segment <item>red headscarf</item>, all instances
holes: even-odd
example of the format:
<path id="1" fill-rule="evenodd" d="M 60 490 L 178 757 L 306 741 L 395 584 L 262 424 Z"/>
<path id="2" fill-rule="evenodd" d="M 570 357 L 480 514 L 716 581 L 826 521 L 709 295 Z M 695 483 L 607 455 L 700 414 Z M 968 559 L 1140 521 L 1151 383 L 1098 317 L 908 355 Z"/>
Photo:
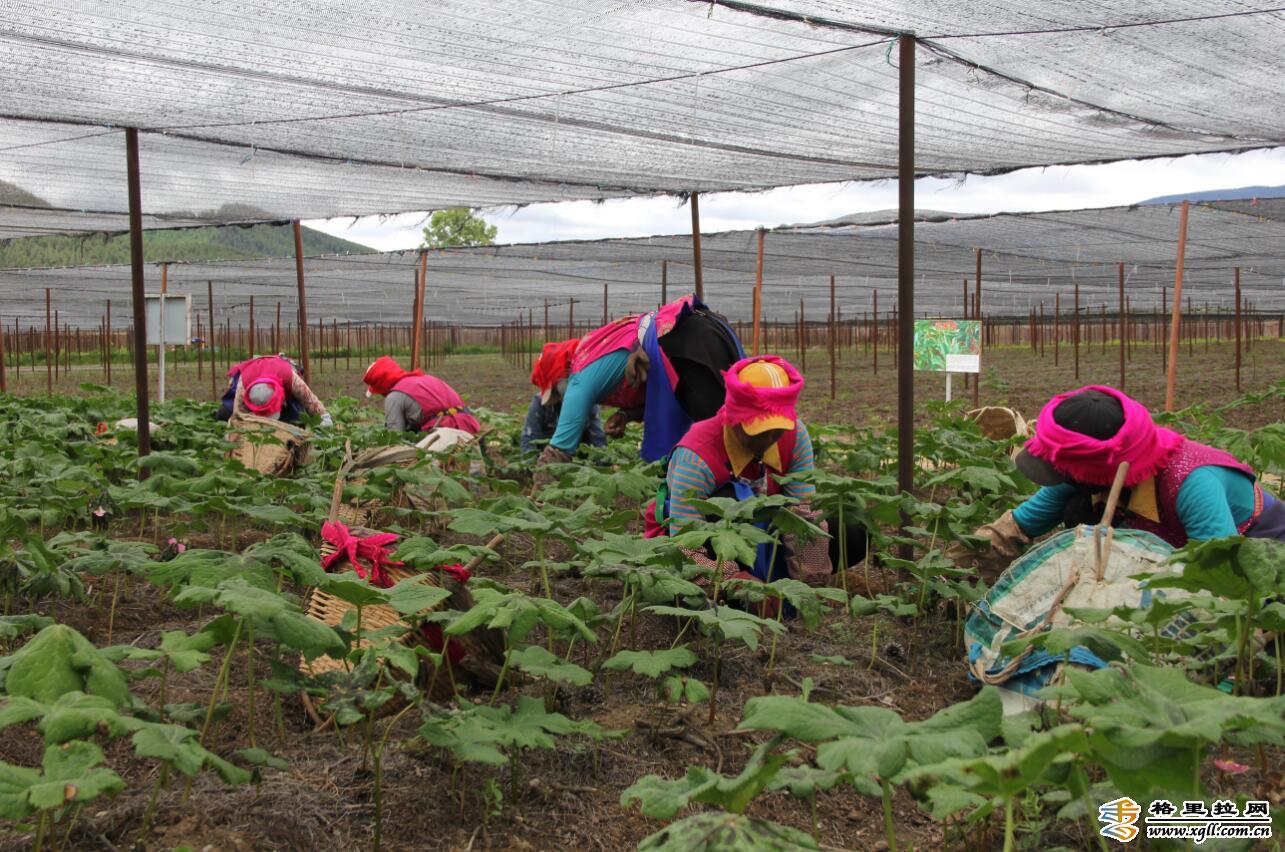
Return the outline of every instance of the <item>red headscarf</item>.
<path id="1" fill-rule="evenodd" d="M 392 358 L 388 356 L 381 356 L 372 363 L 364 375 L 363 380 L 372 393 L 383 395 L 390 393 L 398 382 L 407 377 L 424 375 L 423 371 L 417 370 L 409 371 L 404 369 Z"/>
<path id="2" fill-rule="evenodd" d="M 532 370 L 531 381 L 544 395 L 560 381 L 570 375 L 572 361 L 580 342 L 579 338 L 573 338 L 560 343 L 556 342 L 546 343 Z"/>
<path id="3" fill-rule="evenodd" d="M 1155 425 L 1147 408 L 1122 392 L 1109 386 L 1088 386 L 1053 397 L 1045 406 L 1039 415 L 1034 436 L 1026 443 L 1026 450 L 1079 482 L 1094 485 L 1109 486 L 1120 463 L 1126 461 L 1130 464 L 1124 485 L 1129 488 L 1154 475 L 1163 468 L 1185 439 L 1181 434 Z M 1116 398 L 1122 405 L 1124 421 L 1118 432 L 1109 439 L 1101 440 L 1063 427 L 1054 420 L 1054 412 L 1065 399 L 1088 390 L 1094 390 Z"/>

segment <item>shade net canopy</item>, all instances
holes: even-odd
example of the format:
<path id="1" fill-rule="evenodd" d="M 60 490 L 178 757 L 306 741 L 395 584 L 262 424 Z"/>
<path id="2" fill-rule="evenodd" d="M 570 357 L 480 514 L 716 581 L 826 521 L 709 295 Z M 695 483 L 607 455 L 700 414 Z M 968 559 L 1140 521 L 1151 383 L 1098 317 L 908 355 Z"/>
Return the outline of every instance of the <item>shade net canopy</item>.
<path id="1" fill-rule="evenodd" d="M 693 191 L 741 190 L 894 176 L 897 159 L 898 71 L 894 32 L 918 32 L 916 161 L 919 174 L 986 173 L 1034 166 L 1253 148 L 1284 143 L 1285 77 L 1277 72 L 1285 17 L 1263 0 L 1138 0 L 1129 4 L 1004 2 L 985 4 L 773 0 L 764 4 L 678 0 L 492 0 L 319 4 L 295 0 L 130 0 L 12 0 L 0 6 L 0 63 L 7 83 L 0 111 L 0 203 L 16 207 L 0 217 L 0 237 L 127 227 L 123 126 L 141 128 L 142 205 L 150 224 L 267 221 Z"/>
<path id="2" fill-rule="evenodd" d="M 1070 313 L 1077 284 L 1085 311 L 1117 311 L 1119 263 L 1125 263 L 1126 293 L 1135 312 L 1152 311 L 1163 302 L 1162 290 L 1173 285 L 1180 211 L 1175 204 L 1042 213 L 962 216 L 924 212 L 916 225 L 916 313 L 922 316 L 962 316 L 964 278 L 975 279 L 976 249 L 981 247 L 984 313 L 989 317 L 1023 317 L 1042 304 L 1050 317 L 1059 296 L 1064 317 Z M 573 309 L 578 323 L 602 319 L 604 283 L 611 317 L 650 309 L 660 301 L 663 262 L 671 300 L 693 288 L 692 246 L 687 235 L 645 238 L 512 245 L 431 251 L 427 255 L 426 318 L 439 322 L 489 326 L 524 319 L 542 328 L 546 303 L 552 325 L 565 324 Z M 886 215 L 869 214 L 829 223 L 771 230 L 765 234 L 764 307 L 769 320 L 791 321 L 802 299 L 806 319 L 823 322 L 829 313 L 829 277 L 836 276 L 836 304 L 844 319 L 867 318 L 877 290 L 881 317 L 896 305 L 896 223 Z M 1233 267 L 1240 267 L 1243 295 L 1260 311 L 1285 311 L 1285 198 L 1192 206 L 1189 217 L 1184 293 L 1196 308 L 1233 306 Z M 305 273 L 311 323 L 408 323 L 419 255 L 414 251 L 305 258 Z M 113 326 L 122 329 L 129 320 L 130 268 L 125 265 L 0 271 L 0 323 L 43 327 L 45 287 L 62 323 L 93 328 L 103 319 L 107 299 L 114 299 Z M 169 292 L 190 294 L 208 323 L 207 283 L 212 281 L 217 322 L 246 325 L 250 295 L 255 297 L 256 324 L 271 324 L 279 301 L 284 323 L 293 322 L 297 301 L 295 261 L 291 258 L 169 265 Z M 734 320 L 750 320 L 757 245 L 756 231 L 705 234 L 702 239 L 703 281 L 708 304 Z M 147 267 L 148 292 L 159 290 L 160 269 Z"/>

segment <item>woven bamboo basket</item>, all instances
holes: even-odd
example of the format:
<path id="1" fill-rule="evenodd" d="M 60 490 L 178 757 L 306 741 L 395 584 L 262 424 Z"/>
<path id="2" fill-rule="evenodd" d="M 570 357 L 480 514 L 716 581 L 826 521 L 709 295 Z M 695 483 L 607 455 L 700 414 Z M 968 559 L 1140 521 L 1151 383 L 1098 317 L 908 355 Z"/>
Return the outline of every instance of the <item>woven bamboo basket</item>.
<path id="1" fill-rule="evenodd" d="M 503 636 L 496 630 L 478 629 L 465 636 L 451 638 L 467 654 L 459 667 L 460 673 L 483 685 L 495 685 L 505 653 Z M 346 478 L 360 459 L 370 462 L 379 451 L 371 451 L 353 460 L 350 447 L 346 445 L 344 461 L 337 475 L 329 515 L 331 521 L 346 524 L 354 534 L 364 536 L 375 532 L 347 520 L 368 511 L 366 507 L 342 504 L 342 497 Z M 474 606 L 471 594 L 451 576 L 436 572 L 422 573 L 403 566 L 393 566 L 387 570 L 394 584 L 418 575 L 422 582 L 447 589 L 451 596 L 435 607 L 464 611 Z M 351 604 L 315 587 L 306 595 L 305 614 L 332 627 L 338 626 L 353 608 Z M 400 613 L 388 606 L 377 604 L 362 608 L 362 633 L 400 624 L 409 626 Z M 310 661 L 300 659 L 299 670 L 307 675 L 316 676 L 346 668 L 346 661 L 323 656 Z M 439 679 L 430 697 L 441 700 L 453 691 L 450 681 Z M 408 645 L 422 644 L 425 639 L 418 630 L 408 630 L 399 640 Z M 323 723 L 309 696 L 300 694 L 307 712 L 319 725 Z M 332 555 L 336 549 L 327 542 L 320 547 L 323 558 Z M 493 549 L 503 541 L 503 535 L 496 535 L 487 545 Z M 470 571 L 479 565 L 482 558 L 478 557 L 467 566 Z M 363 637 L 360 647 L 368 647 L 369 643 Z M 391 456 L 385 455 L 383 460 L 392 464 Z"/>
<path id="2" fill-rule="evenodd" d="M 1030 437 L 1030 427 L 1020 413 L 1010 408 L 997 406 L 986 406 L 967 412 L 966 417 L 976 422 L 983 434 L 994 440 L 1006 440 L 1013 437 Z"/>
<path id="3" fill-rule="evenodd" d="M 228 440 L 238 445 L 229 456 L 239 460 L 244 465 L 266 475 L 281 476 L 289 474 L 306 460 L 309 436 L 306 430 L 280 421 L 253 415 L 238 415 L 233 416 L 229 421 Z"/>

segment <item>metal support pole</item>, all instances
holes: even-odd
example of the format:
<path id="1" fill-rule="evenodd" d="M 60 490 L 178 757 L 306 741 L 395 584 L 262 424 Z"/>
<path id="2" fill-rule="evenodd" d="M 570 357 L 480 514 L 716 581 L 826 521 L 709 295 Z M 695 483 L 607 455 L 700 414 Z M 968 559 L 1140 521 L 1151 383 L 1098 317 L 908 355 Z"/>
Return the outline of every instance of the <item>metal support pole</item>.
<path id="1" fill-rule="evenodd" d="M 702 275 L 700 218 L 699 211 L 699 196 L 698 192 L 693 191 L 690 196 L 694 274 L 695 297 L 704 302 L 704 295 Z"/>
<path id="2" fill-rule="evenodd" d="M 298 296 L 298 323 L 300 352 L 302 364 L 303 376 L 305 383 L 311 383 L 311 374 L 308 341 L 308 325 L 301 228 L 300 221 L 296 219 L 292 221 L 295 247 L 297 288 Z"/>
<path id="3" fill-rule="evenodd" d="M 150 450 L 150 429 L 147 378 L 146 325 L 142 218 L 137 128 L 127 128 L 125 132 L 129 207 L 130 241 L 134 337 L 134 359 L 136 394 L 137 439 L 139 456 L 146 456 Z M 139 478 L 146 478 L 146 469 L 140 469 Z"/>
<path id="4" fill-rule="evenodd" d="M 1127 312 L 1125 294 L 1125 263 L 1119 263 L 1118 270 L 1119 309 L 1120 314 L 1118 323 L 1119 333 L 1119 390 L 1124 391 L 1126 387 L 1126 358 Z"/>
<path id="5" fill-rule="evenodd" d="M 975 251 L 975 282 L 976 302 L 975 319 L 982 322 L 982 252 L 979 246 Z M 980 389 L 980 363 L 977 381 L 973 382 L 973 407 L 977 409 L 980 405 L 979 399 Z M 979 352 L 985 348 L 985 329 L 979 325 Z"/>
<path id="6" fill-rule="evenodd" d="M 836 383 L 836 325 L 837 321 L 836 306 L 836 284 L 835 277 L 832 273 L 830 277 L 830 312 L 828 326 L 828 339 L 830 370 L 830 395 L 833 401 L 836 397 L 837 392 Z"/>
<path id="7" fill-rule="evenodd" d="M 47 372 L 47 395 L 52 395 L 53 373 L 53 361 L 51 345 L 52 335 L 51 293 L 49 288 L 46 288 L 46 322 L 44 343 Z"/>
<path id="8" fill-rule="evenodd" d="M 1238 393 L 1241 387 L 1242 343 L 1242 328 L 1240 268 L 1234 266 L 1234 296 L 1235 300 L 1234 317 L 1234 332 L 1235 344 L 1234 357 L 1235 379 L 1235 388 Z"/>
<path id="9" fill-rule="evenodd" d="M 1169 359 L 1167 369 L 1165 410 L 1171 412 L 1174 408 L 1176 379 L 1176 366 L 1182 310 L 1182 290 L 1186 239 L 1189 210 L 1189 202 L 1184 200 L 1181 205 L 1177 257 L 1175 276 L 1175 288 L 1169 346 Z"/>
<path id="10" fill-rule="evenodd" d="M 752 302 L 752 354 L 756 355 L 760 354 L 760 331 L 762 307 L 762 285 L 764 258 L 765 229 L 761 228 L 757 230 L 757 250 L 756 273 Z"/>
<path id="11" fill-rule="evenodd" d="M 420 264 L 415 277 L 415 286 L 412 315 L 412 337 L 411 370 L 419 369 L 421 345 L 423 334 L 423 326 L 426 268 L 426 251 L 420 251 Z"/>
<path id="12" fill-rule="evenodd" d="M 215 376 L 217 360 L 216 348 L 217 332 L 217 327 L 215 318 L 212 280 L 207 280 L 208 331 L 211 366 L 210 371 L 211 392 L 212 396 L 217 398 L 218 394 L 217 383 Z"/>
<path id="13" fill-rule="evenodd" d="M 904 492 L 912 492 L 914 483 L 914 387 L 913 360 L 909 355 L 913 348 L 914 312 L 914 255 L 915 167 L 914 163 L 915 61 L 916 39 L 910 35 L 900 35 L 899 42 L 898 234 L 898 270 L 899 348 L 902 354 L 898 364 L 898 394 L 897 407 L 898 439 L 898 488 Z M 903 546 L 904 557 L 909 558 L 909 546 Z"/>

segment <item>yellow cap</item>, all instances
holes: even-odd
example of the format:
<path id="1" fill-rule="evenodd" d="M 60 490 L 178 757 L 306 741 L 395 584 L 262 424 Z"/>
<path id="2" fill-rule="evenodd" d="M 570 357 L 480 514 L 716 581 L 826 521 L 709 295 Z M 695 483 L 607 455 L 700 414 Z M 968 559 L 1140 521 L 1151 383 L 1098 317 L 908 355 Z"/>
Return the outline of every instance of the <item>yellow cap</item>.
<path id="1" fill-rule="evenodd" d="M 744 383 L 755 387 L 770 388 L 783 388 L 789 386 L 790 380 L 785 370 L 779 365 L 763 361 L 756 361 L 741 369 L 737 377 Z M 790 430 L 795 427 L 795 420 L 781 415 L 769 415 L 746 421 L 740 425 L 747 435 L 756 435 L 773 429 Z"/>

